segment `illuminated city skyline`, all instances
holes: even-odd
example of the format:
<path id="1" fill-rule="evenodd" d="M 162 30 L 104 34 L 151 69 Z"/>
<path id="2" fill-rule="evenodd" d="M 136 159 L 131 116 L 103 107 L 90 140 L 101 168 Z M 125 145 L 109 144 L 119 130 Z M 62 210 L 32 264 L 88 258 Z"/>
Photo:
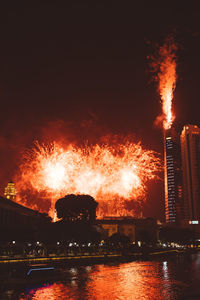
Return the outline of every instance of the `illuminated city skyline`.
<path id="1" fill-rule="evenodd" d="M 45 143 L 68 141 L 82 148 L 86 140 L 95 145 L 106 136 L 112 136 L 126 137 L 132 133 L 136 142 L 141 141 L 145 149 L 151 149 L 163 154 L 162 131 L 154 127 L 153 122 L 161 112 L 160 98 L 155 86 L 149 83 L 151 76 L 149 72 L 147 56 L 154 55 L 155 44 L 162 45 L 164 40 L 172 31 L 176 31 L 175 40 L 180 47 L 178 51 L 177 70 L 179 79 L 174 92 L 174 114 L 181 129 L 184 124 L 196 124 L 200 126 L 198 108 L 198 78 L 200 66 L 199 55 L 200 50 L 197 18 L 195 9 L 185 4 L 174 3 L 173 6 L 160 2 L 156 7 L 151 3 L 132 3 L 128 9 L 116 3 L 110 9 L 102 4 L 97 8 L 95 2 L 93 7 L 72 4 L 55 7 L 49 4 L 45 6 L 42 2 L 32 7 L 17 4 L 11 7 L 8 3 L 3 3 L 2 15 L 0 60 L 1 122 L 0 145 L 0 163 L 2 170 L 0 174 L 0 193 L 4 195 L 4 189 L 10 179 L 17 173 L 23 150 L 32 148 L 34 141 L 38 140 L 40 144 Z M 148 186 L 149 193 L 144 208 L 144 214 L 164 219 L 164 195 L 162 182 L 150 182 Z M 46 206 L 42 198 L 41 207 Z"/>

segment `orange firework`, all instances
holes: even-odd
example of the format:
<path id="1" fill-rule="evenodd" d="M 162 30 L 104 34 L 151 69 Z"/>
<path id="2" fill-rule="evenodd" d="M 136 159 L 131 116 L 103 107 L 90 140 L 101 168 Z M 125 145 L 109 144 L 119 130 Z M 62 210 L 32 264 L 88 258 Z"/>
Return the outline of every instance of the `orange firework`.
<path id="1" fill-rule="evenodd" d="M 177 47 L 172 37 L 166 39 L 164 44 L 159 51 L 159 59 L 153 59 L 153 63 L 152 65 L 155 72 L 156 70 L 158 74 L 156 78 L 159 82 L 159 92 L 161 97 L 163 114 L 162 115 L 163 125 L 164 129 L 170 129 L 175 117 L 172 110 L 172 106 L 173 94 L 176 84 L 177 75 L 176 74 L 176 57 L 175 53 L 177 49 Z"/>
<path id="2" fill-rule="evenodd" d="M 51 211 L 54 206 L 56 200 L 60 197 L 70 193 L 81 194 L 89 194 L 94 197 L 99 203 L 99 215 L 115 215 L 130 214 L 125 205 L 125 201 L 144 201 L 146 194 L 146 181 L 157 177 L 157 172 L 160 168 L 160 160 L 158 156 L 155 152 L 143 149 L 140 143 L 135 144 L 131 142 L 122 143 L 115 146 L 103 145 L 90 146 L 77 148 L 71 144 L 65 147 L 53 141 L 51 145 L 47 146 L 36 143 L 31 151 L 26 152 L 23 162 L 20 167 L 20 176 L 17 177 L 17 187 L 20 196 L 20 191 L 36 191 L 42 194 L 47 199 L 52 200 Z M 38 209 L 40 209 L 39 203 L 37 203 Z M 135 213 L 131 210 L 131 214 Z"/>

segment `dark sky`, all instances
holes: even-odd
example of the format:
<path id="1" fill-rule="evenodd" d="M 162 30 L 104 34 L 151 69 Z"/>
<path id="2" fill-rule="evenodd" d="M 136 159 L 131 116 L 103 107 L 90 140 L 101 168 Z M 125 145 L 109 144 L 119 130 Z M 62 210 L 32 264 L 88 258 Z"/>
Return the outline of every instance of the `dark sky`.
<path id="1" fill-rule="evenodd" d="M 88 4 L 82 4 L 86 1 L 23 1 L 6 1 L 0 7 L 0 99 L 1 103 L 0 116 L 0 165 L 0 189 L 2 194 L 4 186 L 17 170 L 20 154 L 23 149 L 30 146 L 35 139 L 41 139 L 45 132 L 52 127 L 52 135 L 60 135 L 55 124 L 63 124 L 59 128 L 65 136 L 78 141 L 101 136 L 107 133 L 123 135 L 133 134 L 147 147 L 162 153 L 162 131 L 152 125 L 161 110 L 155 83 L 150 82 L 152 76 L 148 71 L 148 62 L 146 57 L 153 53 L 155 43 L 161 44 L 166 36 L 175 30 L 177 42 L 179 46 L 178 57 L 178 79 L 174 102 L 177 123 L 180 127 L 187 122 L 200 124 L 199 86 L 200 54 L 200 12 L 193 2 L 185 4 L 181 1 L 177 4 L 159 2 L 154 4 L 150 1 L 140 1 L 140 5 L 133 1 L 110 1 L 104 6 L 101 1 L 92 1 Z M 145 208 L 145 214 L 150 216 L 163 217 L 163 198 L 162 183 L 150 183 L 148 201 Z"/>

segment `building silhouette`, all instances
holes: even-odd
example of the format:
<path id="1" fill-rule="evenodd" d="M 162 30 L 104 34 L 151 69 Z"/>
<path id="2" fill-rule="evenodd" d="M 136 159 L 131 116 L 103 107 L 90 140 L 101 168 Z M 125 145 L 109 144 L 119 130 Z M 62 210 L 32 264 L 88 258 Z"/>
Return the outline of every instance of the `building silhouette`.
<path id="1" fill-rule="evenodd" d="M 0 233 L 1 231 L 0 240 L 0 245 L 4 242 L 13 241 L 11 240 L 20 241 L 29 241 L 36 240 L 41 238 L 45 239 L 45 237 L 51 234 L 50 226 L 51 220 L 47 215 L 34 210 L 19 204 L 15 202 L 10 199 L 6 198 L 0 196 Z"/>
<path id="2" fill-rule="evenodd" d="M 165 196 L 165 217 L 167 223 L 179 223 L 183 218 L 183 214 L 184 214 L 183 210 L 182 195 L 181 172 L 180 149 L 179 137 L 174 128 L 173 127 L 169 129 L 164 131 L 164 174 Z"/>
<path id="3" fill-rule="evenodd" d="M 156 242 L 158 238 L 158 229 L 157 222 L 155 219 L 151 218 L 143 218 L 123 217 L 106 217 L 108 218 L 101 219 L 97 219 L 96 222 L 97 225 L 100 226 L 103 232 L 103 238 L 106 239 L 110 238 L 114 235 L 118 234 L 120 236 L 125 236 L 129 238 L 130 242 L 134 243 L 138 243 L 138 241 L 147 242 L 151 241 L 152 242 Z"/>
<path id="4" fill-rule="evenodd" d="M 183 179 L 183 188 L 184 210 L 184 219 L 190 223 L 188 224 L 198 224 L 200 220 L 200 128 L 195 125 L 184 125 L 180 138 L 181 144 L 182 171 Z"/>

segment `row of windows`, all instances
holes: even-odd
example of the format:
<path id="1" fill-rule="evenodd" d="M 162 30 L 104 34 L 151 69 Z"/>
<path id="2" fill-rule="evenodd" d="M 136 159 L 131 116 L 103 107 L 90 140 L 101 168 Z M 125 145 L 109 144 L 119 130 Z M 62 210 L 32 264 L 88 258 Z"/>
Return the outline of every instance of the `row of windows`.
<path id="1" fill-rule="evenodd" d="M 172 156 L 167 156 L 166 158 L 167 162 L 173 162 L 174 160 Z"/>
<path id="2" fill-rule="evenodd" d="M 172 161 L 172 163 L 170 162 L 171 163 L 167 162 L 167 166 L 166 164 L 167 169 L 174 169 L 174 165 Z"/>

